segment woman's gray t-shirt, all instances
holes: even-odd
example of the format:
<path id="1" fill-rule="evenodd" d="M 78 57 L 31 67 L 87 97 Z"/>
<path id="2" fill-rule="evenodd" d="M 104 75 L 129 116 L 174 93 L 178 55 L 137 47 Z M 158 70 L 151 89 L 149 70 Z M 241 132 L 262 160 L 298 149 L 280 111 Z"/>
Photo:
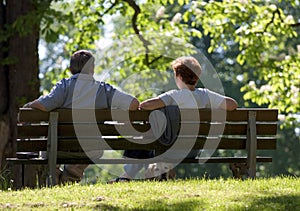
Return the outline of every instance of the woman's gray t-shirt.
<path id="1" fill-rule="evenodd" d="M 186 89 L 175 90 L 171 90 L 162 94 L 158 96 L 164 103 L 166 106 L 171 105 L 178 105 L 180 109 L 181 108 L 210 108 L 215 109 L 220 108 L 221 103 L 223 102 L 226 97 L 210 90 L 202 88 L 198 88 L 193 91 Z"/>

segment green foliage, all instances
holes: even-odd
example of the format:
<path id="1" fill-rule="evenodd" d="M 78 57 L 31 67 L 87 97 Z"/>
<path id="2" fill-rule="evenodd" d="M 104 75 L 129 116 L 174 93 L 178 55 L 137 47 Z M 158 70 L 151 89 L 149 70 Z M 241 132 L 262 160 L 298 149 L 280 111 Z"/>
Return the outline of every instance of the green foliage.
<path id="1" fill-rule="evenodd" d="M 44 15 L 50 4 L 51 0 L 39 1 L 40 0 L 35 0 L 31 2 L 33 3 L 33 7 L 25 11 L 20 11 L 20 15 L 13 21 L 11 19 L 12 23 L 7 23 L 7 17 L 1 14 L 1 18 L 0 39 L 0 46 L 1 44 L 0 52 L 2 56 L 0 63 L 1 66 L 17 64 L 15 63 L 19 62 L 18 58 L 12 57 L 7 54 L 9 47 L 9 39 L 14 36 L 18 36 L 22 38 L 29 35 L 29 34 L 34 32 L 38 32 L 40 23 Z M 6 0 L 1 2 L 2 11 L 9 10 L 6 6 Z"/>
<path id="2" fill-rule="evenodd" d="M 241 89 L 245 93 L 244 98 L 260 105 L 266 105 L 270 107 L 277 107 L 282 114 L 292 113 L 296 113 L 300 111 L 300 98 L 299 94 L 300 82 L 300 56 L 299 47 L 294 44 L 290 46 L 291 38 L 299 41 L 298 37 L 299 31 L 296 24 L 297 16 L 293 17 L 290 13 L 298 7 L 300 2 L 292 1 L 293 8 L 287 3 L 258 2 L 245 0 L 243 1 L 230 0 L 221 2 L 213 1 L 208 2 L 203 1 L 193 2 L 193 6 L 184 15 L 185 21 L 192 20 L 192 25 L 204 27 L 204 35 L 209 35 L 211 39 L 208 51 L 212 53 L 221 49 L 228 52 L 235 43 L 239 48 L 239 53 L 235 59 L 240 65 L 252 67 L 256 81 L 252 80 Z"/>
<path id="3" fill-rule="evenodd" d="M 46 18 L 43 23 L 43 30 L 46 41 L 52 41 L 52 37 L 57 39 L 57 34 L 63 35 L 66 41 L 65 50 L 72 53 L 75 49 L 84 48 L 91 49 L 96 47 L 95 54 L 98 62 L 96 71 L 99 73 L 108 73 L 110 77 L 107 81 L 119 86 L 126 91 L 138 96 L 142 100 L 147 98 L 153 96 L 153 91 L 146 92 L 147 86 L 154 89 L 163 87 L 171 79 L 167 71 L 170 65 L 170 61 L 179 56 L 195 53 L 195 48 L 191 46 L 187 47 L 187 44 L 191 36 L 199 34 L 196 29 L 189 30 L 188 25 L 181 23 L 181 15 L 176 12 L 177 8 L 170 12 L 172 16 L 164 12 L 160 15 L 155 15 L 158 9 L 165 10 L 164 6 L 150 1 L 136 5 L 139 9 L 134 7 L 126 1 L 118 2 L 114 2 L 106 1 L 102 5 L 95 1 L 74 1 L 70 2 L 58 2 L 52 5 L 50 12 L 47 16 L 52 17 L 52 11 L 57 10 L 54 14 L 56 15 L 55 24 L 52 19 Z M 105 48 L 101 45 L 103 41 L 94 42 L 99 39 L 102 25 L 110 23 L 105 21 L 105 17 L 110 16 L 113 14 L 121 14 L 113 16 L 107 19 L 114 21 L 115 29 L 114 36 L 110 37 L 112 44 Z M 139 78 L 143 80 L 144 88 L 142 92 L 139 87 L 142 81 L 133 81 L 136 74 L 139 74 Z M 161 81 L 157 81 L 158 74 L 160 77 Z M 125 85 L 124 79 L 128 81 Z M 167 4 L 167 0 L 162 2 Z"/>
<path id="4" fill-rule="evenodd" d="M 103 19 L 102 21 L 103 16 L 102 12 L 107 8 L 103 7 L 111 2 L 109 1 L 100 2 L 94 1 L 83 1 L 76 0 L 72 1 L 54 1 L 44 15 L 41 24 L 41 34 L 47 42 L 56 42 L 60 36 L 64 36 L 66 40 L 65 50 L 71 54 L 75 51 L 79 49 L 91 49 L 95 48 L 95 42 L 99 39 L 101 32 L 101 28 L 104 24 Z"/>
<path id="5" fill-rule="evenodd" d="M 231 59 L 244 69 L 243 78 L 247 83 L 241 90 L 245 92 L 244 99 L 262 106 L 278 107 L 281 113 L 286 115 L 299 112 L 299 95 L 295 94 L 299 88 L 300 55 L 298 46 L 299 40 L 299 23 L 295 22 L 300 19 L 297 11 L 300 2 L 296 0 L 286 1 L 255 1 L 245 0 L 211 1 L 165 0 L 155 1 L 151 0 L 145 1 L 93 1 L 83 0 L 61 1 L 52 0 L 44 1 L 35 0 L 36 9 L 19 17 L 14 23 L 5 26 L 5 31 L 0 31 L 0 40 L 5 41 L 16 32 L 23 37 L 39 25 L 42 38 L 49 42 L 56 42 L 63 39 L 65 44 L 63 47 L 65 59 L 69 57 L 71 53 L 78 49 L 94 49 L 97 53 L 103 49 L 102 43 L 97 42 L 104 36 L 105 27 L 114 22 L 114 33 L 109 39 L 113 42 L 109 49 L 108 55 L 103 58 L 105 64 L 101 64 L 100 67 L 111 74 L 111 82 L 118 84 L 124 79 L 133 74 L 144 71 L 145 81 L 151 81 L 147 85 L 152 86 L 158 80 L 154 77 L 157 71 L 159 75 L 167 70 L 170 61 L 175 57 L 196 53 L 191 47 L 185 48 L 184 44 L 175 46 L 176 40 L 180 39 L 182 43 L 189 43 L 191 39 L 209 37 L 210 44 L 206 51 L 211 55 L 232 52 L 232 48 L 237 48 L 238 53 Z M 138 94 L 136 83 L 127 89 L 134 94 Z M 2 65 L 12 64 L 11 58 L 1 61 Z M 170 79 L 162 75 L 160 86 Z M 139 99 L 143 99 L 151 95 L 150 92 Z M 158 70 L 153 73 L 153 69 Z"/>
<path id="6" fill-rule="evenodd" d="M 109 82 L 117 85 L 124 90 L 137 96 L 140 100 L 144 100 L 154 95 L 170 89 L 169 85 L 174 84 L 173 73 L 166 70 L 170 70 L 170 62 L 178 56 L 182 56 L 183 53 L 192 52 L 196 52 L 194 48 L 187 48 L 183 51 L 182 49 L 183 43 L 175 41 L 169 37 L 163 37 L 163 35 L 148 35 L 146 40 L 151 40 L 152 44 L 148 46 L 148 52 L 146 57 L 145 51 L 139 39 L 132 34 L 129 38 L 120 40 L 114 40 L 113 44 L 106 49 L 105 50 L 106 54 L 98 59 L 99 62 L 97 66 L 103 71 L 104 70 L 109 76 L 107 80 Z M 150 61 L 147 66 L 146 58 Z M 132 48 L 125 47 L 130 45 Z M 104 59 L 107 54 L 109 57 Z M 101 52 L 96 55 L 100 56 Z"/>
<path id="7" fill-rule="evenodd" d="M 255 102 L 259 105 L 269 105 L 269 107 L 274 107 L 278 108 L 281 113 L 294 114 L 300 111 L 300 79 L 299 77 L 300 73 L 299 69 L 300 67 L 300 60 L 296 57 L 300 57 L 297 55 L 287 57 L 281 61 L 274 61 L 273 65 L 275 69 L 265 68 L 261 68 L 261 71 L 265 73 L 259 77 L 262 79 L 257 83 L 262 85 L 260 87 L 256 87 L 256 81 L 251 81 L 241 89 L 241 90 L 247 93 L 243 96 L 247 100 L 251 100 Z M 289 115 L 287 119 L 291 123 L 293 116 Z"/>
<path id="8" fill-rule="evenodd" d="M 299 131 L 298 133 L 298 137 L 295 133 L 293 126 L 289 128 L 285 127 L 284 130 L 279 130 L 278 133 L 278 137 L 277 148 L 272 154 L 273 160 L 272 165 L 265 166 L 265 175 L 272 175 L 270 176 L 279 175 L 287 175 L 300 176 L 300 158 L 297 152 L 299 152 L 300 148 L 300 140 Z M 266 152 L 269 153 L 271 152 Z"/>
<path id="9" fill-rule="evenodd" d="M 226 95 L 232 96 L 239 102 L 239 106 L 254 106 L 278 108 L 281 114 L 286 115 L 284 123 L 293 127 L 286 132 L 281 132 L 280 146 L 274 154 L 278 153 L 271 172 L 266 164 L 259 167 L 259 175 L 290 174 L 297 175 L 297 161 L 291 151 L 299 146 L 298 137 L 290 138 L 294 128 L 299 123 L 294 114 L 299 113 L 300 66 L 299 61 L 299 27 L 295 21 L 299 19 L 299 3 L 295 1 L 252 1 L 248 0 L 210 1 L 181 1 L 165 0 L 155 1 L 151 0 L 138 2 L 139 13 L 126 1 L 74 1 L 55 1 L 44 17 L 41 28 L 45 39 L 51 41 L 58 39 L 60 48 L 59 55 L 67 60 L 72 51 L 79 48 L 94 49 L 97 63 L 97 73 L 105 76 L 105 80 L 136 96 L 141 100 L 147 99 L 170 89 L 175 88 L 169 64 L 176 57 L 195 53 L 196 47 L 200 49 L 214 65 L 224 86 Z M 207 177 L 230 176 L 226 165 L 208 165 L 202 168 L 198 166 L 189 167 L 182 167 L 178 173 L 183 177 L 208 174 Z M 51 59 L 54 67 L 48 66 L 44 81 L 53 81 L 44 88 L 49 89 L 59 78 L 61 66 L 56 66 L 59 57 Z M 286 172 L 279 160 L 287 161 L 286 165 L 290 170 Z M 52 51 L 46 58 L 51 58 L 56 52 Z M 107 35 L 105 26 L 111 28 Z M 132 20 L 136 14 L 136 22 Z"/>
<path id="10" fill-rule="evenodd" d="M 188 25 L 182 23 L 181 18 L 180 7 L 171 7 L 167 5 L 146 4 L 141 7 L 142 11 L 143 11 L 140 16 L 139 23 L 144 27 L 139 29 L 148 33 L 143 33 L 145 39 L 150 42 L 146 49 L 142 48 L 146 46 L 142 42 L 134 41 L 135 44 L 129 46 L 133 46 L 128 53 L 126 53 L 123 60 L 125 61 L 124 66 L 124 70 L 127 66 L 131 67 L 133 63 L 135 66 L 129 69 L 128 76 L 134 72 L 139 72 L 141 80 L 134 87 L 142 86 L 139 93 L 133 90 L 126 90 L 139 96 L 140 100 L 144 100 L 148 98 L 169 90 L 168 84 L 173 83 L 173 76 L 166 70 L 170 70 L 170 62 L 177 57 L 187 55 L 194 54 L 197 52 L 194 46 L 189 44 L 190 37 L 198 30 L 190 30 Z M 132 49 L 139 49 L 138 52 L 132 51 Z M 119 40 L 129 39 L 124 37 Z M 142 63 L 141 61 L 138 57 L 143 58 Z M 145 90 L 149 90 L 148 96 Z M 130 34 L 131 37 L 136 35 Z M 142 15 L 147 13 L 147 16 Z"/>
<path id="11" fill-rule="evenodd" d="M 2 189 L 3 190 L 10 190 L 12 186 L 12 184 L 10 180 L 11 176 L 11 172 L 8 170 L 9 169 L 5 167 L 0 169 L 0 193 Z"/>
<path id="12" fill-rule="evenodd" d="M 42 54 L 43 53 L 40 57 L 40 72 L 39 77 L 41 80 L 41 84 L 40 91 L 45 94 L 49 92 L 52 88 L 58 81 L 65 77 L 69 77 L 71 74 L 68 69 L 69 61 L 69 54 L 68 52 L 64 50 L 65 43 L 65 39 L 61 36 L 55 43 L 47 43 L 43 40 L 40 41 L 40 47 L 48 50 L 41 50 Z"/>
<path id="13" fill-rule="evenodd" d="M 67 72 L 67 70 L 63 72 L 61 72 L 61 69 L 55 69 L 55 68 L 48 71 L 47 71 L 43 77 L 43 83 L 41 85 L 42 90 L 41 90 L 43 94 L 48 94 L 49 92 L 52 88 L 58 81 L 58 79 L 65 78 L 66 78 L 70 77 L 70 73 Z"/>
<path id="14" fill-rule="evenodd" d="M 286 115 L 299 112 L 299 77 L 300 73 L 299 58 L 300 53 L 296 46 L 299 32 L 296 22 L 299 18 L 296 12 L 298 6 L 298 1 L 280 2 L 261 2 L 245 0 L 241 1 L 234 0 L 224 1 L 195 1 L 179 0 L 143 1 L 139 2 L 131 1 L 74 1 L 53 1 L 50 8 L 44 13 L 41 26 L 41 32 L 46 41 L 54 41 L 61 40 L 61 35 L 65 41 L 64 49 L 68 56 L 74 51 L 81 48 L 94 49 L 99 62 L 97 73 L 109 75 L 108 81 L 137 96 L 142 100 L 167 90 L 158 87 L 164 87 L 171 78 L 165 73 L 169 68 L 170 61 L 176 57 L 195 53 L 195 48 L 185 46 L 192 38 L 201 39 L 205 36 L 209 38 L 210 45 L 206 49 L 210 55 L 225 54 L 235 49 L 238 53 L 230 58 L 235 64 L 233 68 L 227 68 L 231 65 L 225 61 L 223 68 L 236 72 L 232 75 L 224 71 L 225 83 L 228 79 L 237 84 L 235 73 L 243 77 L 244 87 L 238 85 L 245 94 L 244 99 L 262 106 L 275 107 L 279 109 L 281 113 Z M 107 38 L 98 40 L 105 35 L 105 26 L 109 26 L 113 23 L 113 29 L 110 38 L 111 45 L 102 45 L 107 42 Z M 140 74 L 140 78 L 144 78 L 143 82 L 133 80 L 135 74 Z M 152 88 L 146 92 L 145 88 L 139 89 L 141 85 Z M 126 86 L 122 82 L 125 78 Z M 179 39 L 181 43 L 177 43 Z"/>

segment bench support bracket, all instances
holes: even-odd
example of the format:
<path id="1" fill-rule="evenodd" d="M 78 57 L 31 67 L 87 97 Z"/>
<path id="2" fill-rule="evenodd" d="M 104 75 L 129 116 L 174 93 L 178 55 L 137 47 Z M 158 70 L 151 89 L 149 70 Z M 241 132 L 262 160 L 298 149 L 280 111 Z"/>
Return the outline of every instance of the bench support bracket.
<path id="1" fill-rule="evenodd" d="M 57 154 L 57 137 L 58 117 L 58 112 L 50 112 L 49 120 L 48 135 L 48 141 L 47 146 L 48 156 L 47 154 L 49 170 L 48 181 L 49 186 L 57 185 L 56 184 L 56 166 L 57 160 L 56 162 Z"/>
<path id="2" fill-rule="evenodd" d="M 247 147 L 246 145 L 247 153 L 247 165 L 249 173 L 249 177 L 251 178 L 255 178 L 256 174 L 256 163 L 257 145 L 257 140 L 256 133 L 257 135 L 256 128 L 256 111 L 249 111 L 248 116 L 247 136 Z"/>

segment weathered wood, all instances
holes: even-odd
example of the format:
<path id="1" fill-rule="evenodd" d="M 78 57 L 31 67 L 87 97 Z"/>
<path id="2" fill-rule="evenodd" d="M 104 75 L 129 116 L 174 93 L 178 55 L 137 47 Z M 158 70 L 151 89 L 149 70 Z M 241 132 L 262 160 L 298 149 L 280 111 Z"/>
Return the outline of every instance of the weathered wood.
<path id="1" fill-rule="evenodd" d="M 141 160 L 137 159 L 127 158 L 128 159 L 118 158 L 111 159 L 105 158 L 99 159 L 95 161 L 95 160 L 86 159 L 80 158 L 81 159 L 67 158 L 58 158 L 57 160 L 57 164 L 134 164 L 141 163 Z M 200 158 L 193 158 L 185 159 L 180 162 L 185 163 L 198 163 L 200 164 L 205 162 L 206 163 L 246 163 L 248 158 L 244 157 L 202 157 Z M 47 164 L 48 161 L 45 159 L 22 159 L 10 158 L 9 160 L 14 163 L 17 164 Z M 272 162 L 272 158 L 270 157 L 258 156 L 256 158 L 256 162 Z M 148 164 L 146 163 L 161 162 L 161 160 L 153 158 L 154 159 L 145 159 L 144 158 L 143 163 Z M 167 159 L 164 161 L 167 162 L 179 163 L 179 160 L 175 160 Z"/>
<path id="2" fill-rule="evenodd" d="M 251 178 L 255 178 L 256 176 L 256 163 L 257 145 L 257 139 L 256 134 L 257 130 L 256 125 L 256 112 L 254 111 L 249 111 L 249 118 L 247 136 L 247 142 L 246 149 L 248 153 L 247 154 L 247 166 L 249 170 L 249 175 Z"/>
<path id="3" fill-rule="evenodd" d="M 135 143 L 132 142 L 132 138 L 105 138 L 102 140 L 98 139 L 100 138 L 92 139 L 93 138 L 84 140 L 91 142 L 91 146 L 93 147 L 95 143 L 99 143 L 101 141 L 105 141 L 108 145 L 103 146 L 102 150 L 107 150 L 112 149 L 116 150 L 129 149 L 146 149 L 153 148 L 157 147 L 156 143 L 145 144 Z M 47 151 L 47 139 L 34 139 L 32 140 L 18 140 L 18 146 L 17 151 L 27 152 L 42 151 Z M 246 148 L 246 137 L 240 138 L 233 138 L 223 137 L 220 141 L 216 149 L 223 149 L 242 150 Z M 80 151 L 82 148 L 78 140 L 76 139 L 59 138 L 58 145 L 58 151 Z M 269 150 L 276 149 L 276 137 L 264 137 L 262 138 L 257 138 L 257 150 Z M 205 138 L 198 137 L 193 148 L 196 149 L 202 149 L 204 145 L 208 140 Z M 194 139 L 190 137 L 179 137 L 177 141 L 181 141 L 184 145 L 184 140 Z M 177 146 L 180 147 L 180 145 Z"/>
<path id="4" fill-rule="evenodd" d="M 57 152 L 57 147 L 58 143 L 57 134 L 58 118 L 59 116 L 58 112 L 50 112 L 49 121 L 49 127 L 48 136 L 47 149 L 48 155 L 47 153 L 48 158 L 49 174 L 50 178 L 48 179 L 50 180 L 49 183 L 51 185 L 55 185 L 56 183 L 56 172 Z"/>
<path id="5" fill-rule="evenodd" d="M 20 109 L 19 117 L 17 147 L 18 152 L 30 153 L 42 151 L 48 151 L 48 158 L 13 158 L 7 159 L 11 162 L 22 164 L 47 164 L 50 168 L 50 184 L 55 184 L 55 164 L 103 164 L 150 163 L 155 161 L 193 163 L 239 163 L 247 168 L 250 177 L 254 178 L 256 173 L 256 162 L 272 162 L 272 157 L 257 157 L 257 150 L 271 150 L 276 149 L 277 117 L 278 113 L 277 109 L 251 109 L 242 108 L 232 111 L 201 109 L 182 109 L 180 126 L 185 129 L 180 131 L 175 143 L 170 146 L 166 146 L 154 138 L 149 121 L 150 111 L 145 111 L 99 110 L 86 110 L 58 109 L 51 113 L 28 109 Z M 143 160 L 124 158 L 101 158 L 93 161 L 85 154 L 92 150 L 154 150 L 157 154 L 161 154 L 170 149 L 175 150 L 185 149 L 187 144 L 193 149 L 222 150 L 230 150 L 231 154 L 236 150 L 243 151 L 244 157 L 214 157 L 194 159 L 172 160 L 164 158 L 159 158 Z"/>
<path id="6" fill-rule="evenodd" d="M 225 124 L 219 124 L 197 123 L 190 122 L 188 123 L 180 123 L 186 129 L 179 134 L 184 135 L 189 135 L 194 134 L 207 136 L 208 135 L 212 136 L 217 135 L 247 135 L 247 124 L 243 123 L 239 123 L 233 124 L 229 122 Z M 151 129 L 150 124 L 132 124 L 118 125 L 110 124 L 98 123 L 96 127 L 98 128 L 97 132 L 100 132 L 100 135 L 107 136 L 121 136 L 119 135 L 128 136 L 139 136 L 144 133 Z M 47 136 L 48 130 L 48 125 L 39 125 L 24 125 L 18 127 L 18 136 L 19 138 Z M 277 131 L 277 124 L 270 124 L 262 123 L 256 125 L 257 131 L 257 135 L 275 135 Z M 58 136 L 65 136 L 76 137 L 77 135 L 73 125 L 69 124 L 59 124 L 58 127 Z M 91 130 L 89 130 L 92 124 L 86 124 L 78 124 L 76 126 L 81 128 L 81 136 L 95 136 L 96 134 L 91 133 Z M 193 129 L 196 127 L 187 127 L 194 124 L 199 128 L 197 132 Z"/>
<path id="7" fill-rule="evenodd" d="M 227 121 L 232 121 L 239 122 L 243 121 L 248 122 L 248 111 L 257 111 L 257 121 L 272 122 L 277 122 L 278 110 L 276 109 L 257 109 L 253 108 L 249 109 L 239 108 L 233 111 L 213 110 L 214 116 L 214 121 L 220 121 L 224 120 L 224 116 Z M 85 110 L 80 109 L 73 111 L 75 113 L 82 113 L 81 117 L 83 118 L 92 112 L 95 116 L 98 121 L 127 120 L 130 118 L 131 120 L 142 121 L 148 121 L 151 111 L 140 110 L 138 111 L 131 111 L 113 110 L 113 113 L 109 110 L 105 109 Z M 49 113 L 37 110 L 34 110 L 26 108 L 21 108 L 19 115 L 19 122 L 40 122 L 44 121 L 47 122 L 49 118 Z M 181 117 L 186 121 L 199 121 L 199 116 L 201 121 L 211 121 L 212 117 L 212 111 L 209 109 L 200 109 L 197 115 L 189 109 L 181 109 Z M 60 113 L 59 118 L 59 122 L 73 122 L 72 113 L 71 109 L 56 109 Z M 87 119 L 86 121 L 88 122 L 91 120 Z"/>

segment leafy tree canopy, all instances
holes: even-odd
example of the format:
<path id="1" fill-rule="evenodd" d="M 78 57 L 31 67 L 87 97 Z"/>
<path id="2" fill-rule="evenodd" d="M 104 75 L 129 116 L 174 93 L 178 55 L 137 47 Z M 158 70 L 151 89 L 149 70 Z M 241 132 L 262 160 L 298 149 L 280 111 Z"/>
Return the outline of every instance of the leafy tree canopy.
<path id="1" fill-rule="evenodd" d="M 204 27 L 204 34 L 211 36 L 211 45 L 208 51 L 212 52 L 220 48 L 226 51 L 234 44 L 238 44 L 239 48 L 239 54 L 235 60 L 242 66 L 252 69 L 255 76 L 257 76 L 256 80 L 251 80 L 240 90 L 245 92 L 244 99 L 253 101 L 259 105 L 265 105 L 278 108 L 280 112 L 287 114 L 300 112 L 300 98 L 299 94 L 300 86 L 300 48 L 298 35 L 300 25 L 298 15 L 292 13 L 297 7 L 299 10 L 299 1 L 287 1 L 284 3 L 280 1 L 266 1 L 266 2 L 242 0 L 239 1 L 230 0 L 221 2 L 211 1 L 208 4 L 202 1 L 192 2 L 194 3 L 189 12 L 185 13 L 184 17 L 186 21 L 193 19 L 192 25 Z"/>
<path id="2" fill-rule="evenodd" d="M 138 1 L 128 0 L 121 1 L 117 0 L 103 1 L 71 0 L 69 1 L 54 1 L 42 17 L 41 32 L 47 42 L 53 42 L 64 39 L 65 44 L 63 52 L 67 58 L 74 50 L 82 48 L 94 49 L 99 59 L 99 67 L 110 75 L 112 81 L 128 78 L 134 73 L 139 73 L 140 77 L 144 79 L 138 86 L 130 80 L 123 86 L 132 89 L 138 89 L 139 86 L 152 87 L 154 83 L 159 83 L 157 75 L 163 85 L 168 79 L 164 73 L 169 67 L 169 62 L 174 58 L 182 55 L 195 54 L 196 50 L 189 42 L 194 38 L 209 37 L 210 41 L 209 53 L 224 54 L 237 46 L 238 55 L 230 60 L 239 65 L 244 72 L 240 73 L 240 79 L 246 82 L 241 89 L 244 94 L 244 99 L 251 101 L 261 106 L 275 107 L 287 116 L 300 111 L 300 45 L 298 36 L 300 27 L 298 9 L 299 11 L 299 0 L 283 1 L 272 1 L 231 0 L 217 1 L 161 0 L 157 1 L 151 0 Z M 114 27 L 110 35 L 110 41 L 102 39 L 107 26 Z M 132 91 L 143 99 L 151 96 L 151 92 L 142 94 Z M 105 42 L 111 42 L 109 46 L 104 46 Z M 162 71 L 153 71 L 153 69 Z"/>

